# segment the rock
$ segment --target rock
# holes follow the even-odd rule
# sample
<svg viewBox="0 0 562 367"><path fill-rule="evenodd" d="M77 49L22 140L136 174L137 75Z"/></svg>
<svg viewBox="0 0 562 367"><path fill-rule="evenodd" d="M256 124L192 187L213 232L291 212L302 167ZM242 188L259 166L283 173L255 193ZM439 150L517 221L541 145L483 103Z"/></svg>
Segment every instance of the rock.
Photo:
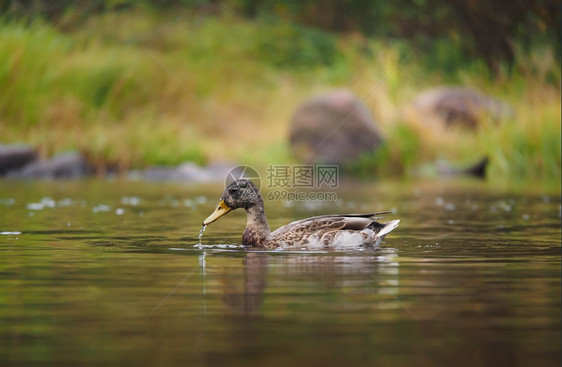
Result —
<svg viewBox="0 0 562 367"><path fill-rule="evenodd" d="M209 174L213 181L219 182L224 182L228 174L232 169L238 165L231 162L214 162L209 164L206 168Z"/></svg>
<svg viewBox="0 0 562 367"><path fill-rule="evenodd" d="M436 170L439 175L444 176L472 176L480 178L485 178L486 174L486 169L488 165L489 161L488 157L484 157L474 164L463 168L458 168L452 167L449 163L442 161L437 162L436 166Z"/></svg>
<svg viewBox="0 0 562 367"><path fill-rule="evenodd" d="M206 167L202 167L193 162L182 163L175 171L172 180L176 180L196 182L204 182L215 181L223 179L223 177L213 180L213 176L210 171Z"/></svg>
<svg viewBox="0 0 562 367"><path fill-rule="evenodd" d="M233 165L226 163L217 163L211 164L205 167L202 167L193 162L187 162L175 167L151 167L139 172L133 172L128 176L132 179L144 179L152 181L178 181L201 182L222 182Z"/></svg>
<svg viewBox="0 0 562 367"><path fill-rule="evenodd" d="M324 164L345 164L354 161L363 153L374 151L383 141L382 137L369 110L348 90L337 90L313 98L303 103L296 111L293 117L290 129L290 142L293 153L300 160L309 164L317 163Z"/></svg>
<svg viewBox="0 0 562 367"><path fill-rule="evenodd" d="M84 157L77 153L65 153L56 156L48 160L40 160L29 163L19 171L11 171L8 176L11 178L34 178L49 179L72 178L81 178L92 174L93 170Z"/></svg>
<svg viewBox="0 0 562 367"><path fill-rule="evenodd" d="M502 119L513 115L513 110L506 104L498 100L472 89L460 87L439 87L421 92L414 100L411 105L408 118L415 118L425 125L437 120L439 124L447 127L455 125L465 126L471 128L476 128L482 125L483 119L491 119L496 122Z"/></svg>
<svg viewBox="0 0 562 367"><path fill-rule="evenodd" d="M0 175L4 175L10 171L19 169L31 162L37 159L37 154L34 148L24 145L6 145L0 144Z"/></svg>
<svg viewBox="0 0 562 367"><path fill-rule="evenodd" d="M168 167L157 166L153 167L149 167L142 170L134 170L128 173L128 178L137 181L145 179L151 181L163 181L170 180L170 178L175 171L177 167Z"/></svg>

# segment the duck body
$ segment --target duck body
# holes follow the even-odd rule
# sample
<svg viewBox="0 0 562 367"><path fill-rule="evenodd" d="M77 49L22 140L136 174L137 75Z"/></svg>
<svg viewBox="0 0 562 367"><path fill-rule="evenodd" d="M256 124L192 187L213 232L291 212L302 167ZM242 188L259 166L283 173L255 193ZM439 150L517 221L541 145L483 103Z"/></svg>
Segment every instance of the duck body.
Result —
<svg viewBox="0 0 562 367"><path fill-rule="evenodd" d="M398 226L399 220L395 220L381 225L375 216L383 213L369 213L364 214L330 215L314 217L293 222L272 232L270 241L274 248L318 250L332 249L349 250L367 247L377 247L389 232Z"/></svg>
<svg viewBox="0 0 562 367"><path fill-rule="evenodd" d="M326 215L308 218L292 222L271 232L266 219L262 196L256 186L250 180L240 179L231 183L225 190L217 208L202 224L207 225L213 222L230 211L239 208L244 208L247 213L247 223L242 238L242 244L247 247L265 249L320 250L353 250L378 247L387 234L398 226L400 220L395 220L385 223L379 223L377 215L391 213L389 212L360 214Z"/></svg>

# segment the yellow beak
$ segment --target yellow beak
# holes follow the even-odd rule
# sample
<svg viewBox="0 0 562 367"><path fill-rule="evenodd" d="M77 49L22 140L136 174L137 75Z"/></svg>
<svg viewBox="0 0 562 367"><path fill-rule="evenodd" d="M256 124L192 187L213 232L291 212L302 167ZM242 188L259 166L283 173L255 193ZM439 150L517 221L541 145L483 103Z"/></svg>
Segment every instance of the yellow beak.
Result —
<svg viewBox="0 0 562 367"><path fill-rule="evenodd" d="M226 214L233 209L227 206L225 202L221 199L217 208L208 218L203 221L203 225L205 226L215 221Z"/></svg>

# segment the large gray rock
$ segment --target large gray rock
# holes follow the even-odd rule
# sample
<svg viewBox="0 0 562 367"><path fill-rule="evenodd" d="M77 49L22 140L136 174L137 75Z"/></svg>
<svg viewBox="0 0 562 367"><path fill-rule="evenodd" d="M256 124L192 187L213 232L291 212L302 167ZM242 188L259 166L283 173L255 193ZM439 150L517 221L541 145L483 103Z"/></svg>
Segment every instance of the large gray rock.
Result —
<svg viewBox="0 0 562 367"><path fill-rule="evenodd" d="M460 87L439 87L421 92L414 100L411 105L413 111L410 111L419 121L425 124L431 123L437 121L440 125L448 127L454 125L459 125L471 128L476 128L483 124L483 119L494 122L513 115L513 110L503 102L472 89Z"/></svg>
<svg viewBox="0 0 562 367"><path fill-rule="evenodd" d="M39 160L30 163L18 171L11 171L8 175L8 177L15 178L32 178L49 179L72 178L81 178L92 174L93 170L84 157L77 153L65 153L56 156L48 160Z"/></svg>
<svg viewBox="0 0 562 367"><path fill-rule="evenodd" d="M0 144L0 175L3 175L10 171L19 169L31 162L37 159L37 154L34 148L24 145L6 145Z"/></svg>
<svg viewBox="0 0 562 367"><path fill-rule="evenodd" d="M290 129L290 142L293 153L300 160L309 164L346 164L354 161L363 153L374 151L383 141L382 136L375 124L374 118L366 107L348 90L338 90L314 97L301 105L296 111L293 117Z"/></svg>

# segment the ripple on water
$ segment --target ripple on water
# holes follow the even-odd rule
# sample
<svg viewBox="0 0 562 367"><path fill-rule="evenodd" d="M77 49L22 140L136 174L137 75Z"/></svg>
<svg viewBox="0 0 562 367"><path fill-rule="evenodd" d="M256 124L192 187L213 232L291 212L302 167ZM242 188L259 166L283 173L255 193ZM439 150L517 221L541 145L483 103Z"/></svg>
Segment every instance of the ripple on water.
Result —
<svg viewBox="0 0 562 367"><path fill-rule="evenodd" d="M103 212L108 212L112 209L111 208L109 205L101 204L92 208L92 210L94 213Z"/></svg>
<svg viewBox="0 0 562 367"><path fill-rule="evenodd" d="M192 247L199 250L235 250L237 251L246 249L242 245L238 244L220 244L206 245L194 244ZM169 250L174 251L192 251L192 249L190 248L180 248L173 247L169 248Z"/></svg>
<svg viewBox="0 0 562 367"><path fill-rule="evenodd" d="M27 209L32 210L42 210L45 208L55 208L56 204L56 203L52 198L48 197L43 197L40 202L36 203L28 203L26 206Z"/></svg>
<svg viewBox="0 0 562 367"><path fill-rule="evenodd" d="M0 198L0 205L10 206L15 204L15 199L13 198Z"/></svg>
<svg viewBox="0 0 562 367"><path fill-rule="evenodd" d="M136 196L125 196L121 198L121 202L123 205L127 205L136 206L140 204L140 198Z"/></svg>

